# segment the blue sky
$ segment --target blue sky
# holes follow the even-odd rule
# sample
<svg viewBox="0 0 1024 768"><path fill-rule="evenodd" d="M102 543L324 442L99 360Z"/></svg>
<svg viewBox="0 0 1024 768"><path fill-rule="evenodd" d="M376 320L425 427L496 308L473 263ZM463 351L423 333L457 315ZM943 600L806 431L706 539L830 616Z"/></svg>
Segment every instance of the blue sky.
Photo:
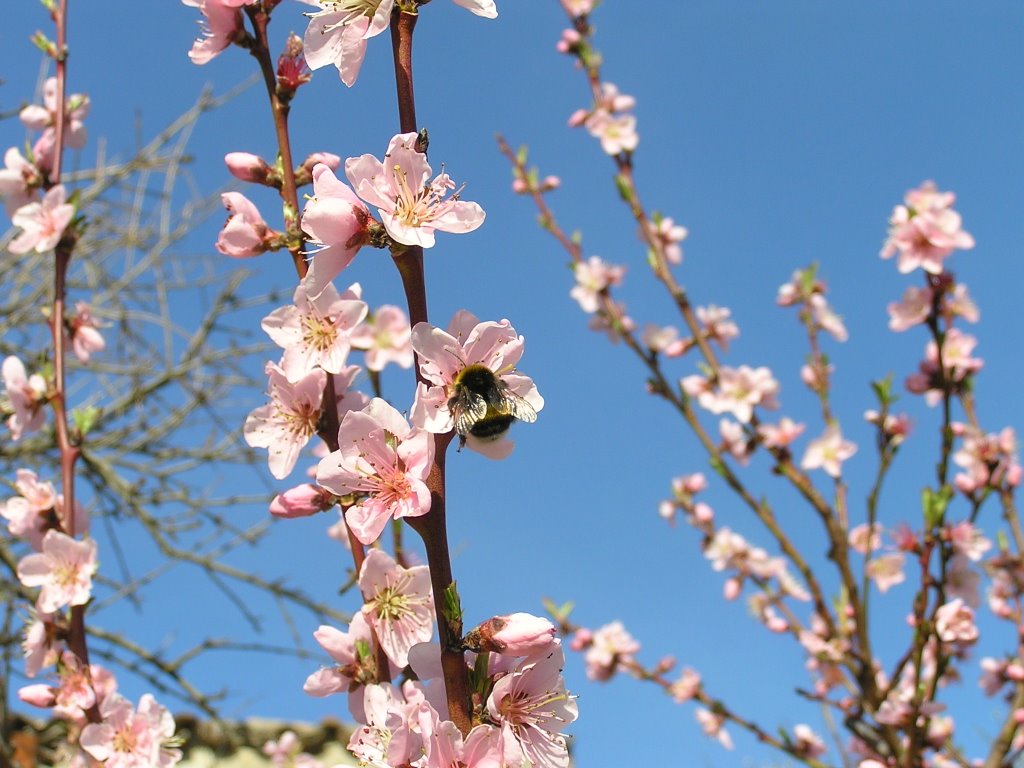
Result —
<svg viewBox="0 0 1024 768"><path fill-rule="evenodd" d="M929 178L958 194L957 207L978 245L950 262L981 308L978 355L987 363L977 386L981 421L989 430L1022 425L1019 286L1023 283L1024 115L1021 98L1023 11L1015 2L781 3L703 1L653 4L608 0L594 16L606 78L636 97L640 144L635 163L643 200L691 229L678 277L696 303L730 306L742 332L724 359L727 364L770 365L781 384L782 413L808 423L808 438L823 425L797 374L806 352L794 313L774 307L775 290L797 268L817 261L852 338L826 347L837 369L834 402L847 434L861 446L848 468L853 519L858 523L875 465L862 412L873 405L867 382L892 372L898 382L917 367L924 333L890 334L884 307L917 280L877 257L890 210L908 189ZM623 297L638 322L676 323L670 303L645 273L643 248L611 182L613 166L588 135L565 125L571 111L589 104L584 78L553 47L566 23L556 0L499 0L499 18L489 22L441 0L426 5L415 36L418 117L431 134L431 155L488 213L486 224L471 236L442 236L426 257L432 320L442 326L462 306L485 318L509 318L528 341L520 369L535 379L547 403L536 424L515 426L516 453L502 464L465 452L449 459L449 512L454 568L470 620L516 610L538 610L541 596L577 602L576 620L594 627L619 617L643 644L647 662L669 653L702 672L709 689L769 728L821 719L791 691L807 683L801 654L788 639L769 635L747 616L743 605L721 602L721 580L699 556L696 533L667 527L655 512L674 475L707 469L699 447L668 409L644 393L644 371L626 352L587 330L586 319L569 297L567 258L537 226L528 201L511 195L509 170L493 144L495 131L530 147L531 161L564 181L549 201L563 227L582 231L585 252L630 265ZM139 123L147 137L186 108L205 83L222 93L254 72L249 56L234 49L200 69L186 59L198 14L174 1L93 0L71 5L70 85L92 96L91 137L107 137L109 155L132 150ZM599 687L585 681L580 660L571 658L565 676L581 698L575 745L581 766L665 761L714 766L781 764L735 730L737 753L729 754L699 734L690 707L677 707L648 686L626 679ZM397 126L389 42L372 39L361 78L350 91L329 71L320 71L293 106L294 151L381 155ZM231 686L230 714L316 719L344 715L343 701L305 698L300 685L313 664L217 657L201 668L210 688ZM110 615L142 639L184 647L191 631L239 636L250 630L198 580L153 587L142 627L134 615ZM195 185L209 192L229 181L220 158L234 149L273 155L273 126L258 87L201 121L191 145ZM278 524L267 550L238 558L238 564L265 566L330 597L342 576L345 554L321 536L327 520ZM919 518L919 489L932 480L937 434L935 412L905 395L916 428L882 500L886 525ZM31 97L38 67L25 37L47 20L32 3L7 8L0 36L0 107L5 112ZM972 708L957 730L968 746L985 743L1002 712L976 692L976 658L1012 647L1008 628L998 627L978 651L954 700ZM822 559L826 548L813 515L756 460L749 475L756 495L766 494L812 559ZM370 305L401 302L401 286L386 256L365 251L342 279L360 280ZM888 663L904 638L911 589L904 584L874 602L883 612L874 632ZM768 540L724 489L713 484L707 498L723 521L764 545ZM293 281L285 258L253 262L252 294ZM274 38L305 27L301 4L285 0L275 13ZM411 377L387 370L384 388L399 408L411 401ZM221 218L215 215L190 241L195 250L211 247ZM19 125L0 123L5 147L23 140ZM261 520L264 509L237 509L239 525ZM685 358L669 371L679 378L694 372L694 361ZM289 628L269 626L269 638L288 643ZM273 225L273 199L253 194ZM980 525L994 532L997 510L988 509ZM199 615L201 628L187 628L182 615Z"/></svg>

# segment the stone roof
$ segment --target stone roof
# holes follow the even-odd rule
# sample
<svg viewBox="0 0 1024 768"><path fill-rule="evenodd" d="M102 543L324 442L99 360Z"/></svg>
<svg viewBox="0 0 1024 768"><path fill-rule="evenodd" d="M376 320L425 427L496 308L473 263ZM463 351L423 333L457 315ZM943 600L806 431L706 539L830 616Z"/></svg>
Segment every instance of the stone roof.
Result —
<svg viewBox="0 0 1024 768"><path fill-rule="evenodd" d="M318 724L301 723L255 718L240 722L201 720L190 715L175 716L176 735L182 739L183 759L178 765L184 768L268 768L273 764L261 751L263 744L289 730L297 735L304 751L328 768L338 765L357 765L345 748L352 730L338 721L326 720ZM60 761L55 759L57 746L63 741L66 730L63 723L58 721L43 722L14 714L4 730L9 736L14 752L13 768L50 768Z"/></svg>

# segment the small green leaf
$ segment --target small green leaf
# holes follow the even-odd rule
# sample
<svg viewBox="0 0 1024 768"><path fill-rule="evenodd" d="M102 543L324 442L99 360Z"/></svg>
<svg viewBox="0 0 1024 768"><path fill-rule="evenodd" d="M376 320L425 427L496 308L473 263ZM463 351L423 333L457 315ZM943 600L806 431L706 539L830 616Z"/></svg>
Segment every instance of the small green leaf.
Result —
<svg viewBox="0 0 1024 768"><path fill-rule="evenodd" d="M924 520L926 528L935 528L942 524L947 507L952 498L953 494L951 487L947 485L942 487L939 491L934 491L930 488L925 488L922 493L922 504L924 515Z"/></svg>
<svg viewBox="0 0 1024 768"><path fill-rule="evenodd" d="M101 414L101 409L94 406L83 407L72 411L72 418L75 429L80 437L87 435L95 426L98 421Z"/></svg>

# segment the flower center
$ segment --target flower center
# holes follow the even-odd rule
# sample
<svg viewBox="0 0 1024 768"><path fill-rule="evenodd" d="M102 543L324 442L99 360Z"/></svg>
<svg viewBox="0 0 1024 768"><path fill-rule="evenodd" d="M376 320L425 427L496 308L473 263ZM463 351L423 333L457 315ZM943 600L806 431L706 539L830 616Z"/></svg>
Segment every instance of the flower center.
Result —
<svg viewBox="0 0 1024 768"><path fill-rule="evenodd" d="M312 315L303 315L301 321L303 332L303 341L310 347L321 353L326 351L334 346L338 335L337 328L329 318Z"/></svg>

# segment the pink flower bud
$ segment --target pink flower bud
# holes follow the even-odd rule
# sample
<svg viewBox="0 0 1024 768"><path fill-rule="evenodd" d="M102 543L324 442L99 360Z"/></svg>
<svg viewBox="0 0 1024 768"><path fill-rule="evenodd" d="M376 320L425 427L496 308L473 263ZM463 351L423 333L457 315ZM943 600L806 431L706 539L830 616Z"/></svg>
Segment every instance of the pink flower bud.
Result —
<svg viewBox="0 0 1024 768"><path fill-rule="evenodd" d="M589 115L588 111L584 109L578 109L568 118L568 127L579 127L584 124Z"/></svg>
<svg viewBox="0 0 1024 768"><path fill-rule="evenodd" d="M306 62L303 51L303 39L294 33L291 33L286 43L284 50L278 59L276 75L279 88L286 93L293 94L300 87L311 79L311 72Z"/></svg>
<svg viewBox="0 0 1024 768"><path fill-rule="evenodd" d="M674 656L670 655L667 655L658 661L657 668L658 672L662 674L669 672L674 668L677 662Z"/></svg>
<svg viewBox="0 0 1024 768"><path fill-rule="evenodd" d="M264 184L272 170L265 160L254 154L243 152L231 152L224 156L225 163L230 173L241 181Z"/></svg>
<svg viewBox="0 0 1024 768"><path fill-rule="evenodd" d="M1005 676L1009 679L1016 682L1020 682L1024 681L1024 667L1019 662L1015 661L1008 665L1005 672Z"/></svg>
<svg viewBox="0 0 1024 768"><path fill-rule="evenodd" d="M570 28L563 31L560 39L556 45L556 50L560 53L566 54L571 52L581 41L582 37L577 30Z"/></svg>
<svg viewBox="0 0 1024 768"><path fill-rule="evenodd" d="M787 621L781 617L777 616L771 616L765 621L765 625L768 630L772 632L781 634L787 632L789 629L789 625Z"/></svg>
<svg viewBox="0 0 1024 768"><path fill-rule="evenodd" d="M1024 724L1024 708L1019 708L1014 710L1013 715L1014 721L1019 724Z"/></svg>
<svg viewBox="0 0 1024 768"><path fill-rule="evenodd" d="M336 171L342 162L340 156L326 152L316 152L309 155L302 163L302 167L312 173L312 170L316 164L321 163L329 167L332 171Z"/></svg>
<svg viewBox="0 0 1024 768"><path fill-rule="evenodd" d="M713 523L714 519L714 511L709 505L703 502L698 502L694 507L694 521L701 525L707 525Z"/></svg>
<svg viewBox="0 0 1024 768"><path fill-rule="evenodd" d="M18 696L20 700L30 705L42 708L48 708L53 706L56 702L55 689L49 685L43 684L34 684L23 687L18 690Z"/></svg>
<svg viewBox="0 0 1024 768"><path fill-rule="evenodd" d="M541 185L542 187L542 191L548 191L556 189L561 186L561 181L559 177L553 175L549 175L544 178Z"/></svg>
<svg viewBox="0 0 1024 768"><path fill-rule="evenodd" d="M465 640L466 647L475 650L491 651L516 656L524 656L547 648L555 637L555 628L549 620L526 613L515 613L505 616L495 617L480 625L469 633Z"/></svg>
<svg viewBox="0 0 1024 768"><path fill-rule="evenodd" d="M570 643L571 650L578 652L590 646L593 641L593 634L591 630L587 628L579 628L575 633Z"/></svg>
<svg viewBox="0 0 1024 768"><path fill-rule="evenodd" d="M739 596L741 589L741 584L739 580L735 578L729 578L725 583L723 590L723 595L726 600L730 601L734 600Z"/></svg>
<svg viewBox="0 0 1024 768"><path fill-rule="evenodd" d="M699 493L707 488L707 481L703 474L698 472L691 475L684 476L682 479L682 486L685 491L691 494Z"/></svg>
<svg viewBox="0 0 1024 768"><path fill-rule="evenodd" d="M230 215L219 235L215 246L220 253L235 258L245 258L255 256L268 250L267 238L276 233L267 226L256 206L243 195L237 192L222 193L222 201Z"/></svg>
<svg viewBox="0 0 1024 768"><path fill-rule="evenodd" d="M512 189L514 193L519 194L524 194L528 192L529 188L525 180L521 178L514 178L512 185Z"/></svg>
<svg viewBox="0 0 1024 768"><path fill-rule="evenodd" d="M1020 486L1023 471L1021 465L1014 463L1007 471L1006 476L1006 480L1009 485L1013 487Z"/></svg>
<svg viewBox="0 0 1024 768"><path fill-rule="evenodd" d="M274 516L284 518L296 518L310 516L326 510L333 506L333 500L325 490L310 484L304 484L288 490L274 498L270 505L270 511Z"/></svg>

